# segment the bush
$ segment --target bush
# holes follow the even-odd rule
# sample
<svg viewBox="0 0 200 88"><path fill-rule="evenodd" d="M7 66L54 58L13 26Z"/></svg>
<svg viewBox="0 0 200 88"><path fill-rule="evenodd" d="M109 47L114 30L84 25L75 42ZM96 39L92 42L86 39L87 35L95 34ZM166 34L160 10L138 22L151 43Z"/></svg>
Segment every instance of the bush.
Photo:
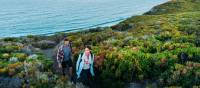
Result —
<svg viewBox="0 0 200 88"><path fill-rule="evenodd" d="M19 51L21 47L20 46L12 45L7 45L5 46L0 46L0 53L8 53L15 52Z"/></svg>
<svg viewBox="0 0 200 88"><path fill-rule="evenodd" d="M181 50L183 51L181 52L184 52L188 54L189 56L189 61L191 61L200 62L200 58L199 60L200 57L199 52L200 54L200 49L195 47L189 47Z"/></svg>
<svg viewBox="0 0 200 88"><path fill-rule="evenodd" d="M0 68L0 75L3 76L7 75L8 70L6 69L8 68Z"/></svg>
<svg viewBox="0 0 200 88"><path fill-rule="evenodd" d="M151 41L147 41L145 42L144 42L143 46L140 50L145 53L156 53L157 51L157 47L158 47L157 43Z"/></svg>
<svg viewBox="0 0 200 88"><path fill-rule="evenodd" d="M132 40L131 39L128 43L129 46L139 46L143 43L142 42L136 39Z"/></svg>
<svg viewBox="0 0 200 88"><path fill-rule="evenodd" d="M52 48L56 46L56 43L53 41L46 40L42 40L36 43L33 43L33 46L38 47L36 48L47 49Z"/></svg>
<svg viewBox="0 0 200 88"><path fill-rule="evenodd" d="M0 54L0 59L5 60L7 61L10 57L10 54L8 53L2 53L4 54Z"/></svg>
<svg viewBox="0 0 200 88"><path fill-rule="evenodd" d="M17 63L8 64L8 72L9 76L13 76L20 72L21 72L23 65L23 63L19 62L15 62Z"/></svg>
<svg viewBox="0 0 200 88"><path fill-rule="evenodd" d="M194 42L197 47L200 47L200 38L199 37L195 39Z"/></svg>
<svg viewBox="0 0 200 88"><path fill-rule="evenodd" d="M2 39L7 42L18 42L20 40L18 38L12 37L9 37Z"/></svg>
<svg viewBox="0 0 200 88"><path fill-rule="evenodd" d="M181 25L179 28L179 30L184 32L189 35L197 33L200 27L200 26L189 24L185 25Z"/></svg>
<svg viewBox="0 0 200 88"><path fill-rule="evenodd" d="M110 27L114 30L122 31L126 31L134 27L133 24L123 23Z"/></svg>
<svg viewBox="0 0 200 88"><path fill-rule="evenodd" d="M195 85L200 85L200 76L199 71L200 71L199 67L197 67L195 66L199 64L200 63L195 63L196 64L194 67L193 64L195 64L192 62L187 62L186 66L184 65L179 64L175 64L174 68L172 65L171 69L170 69L166 71L161 75L161 79L162 79L161 83L164 83L165 87L166 85L171 86L181 86L186 88L191 87Z"/></svg>
<svg viewBox="0 0 200 88"><path fill-rule="evenodd" d="M102 72L101 77L103 81L103 85L105 81L106 82L108 82L104 84L108 87L112 87L117 85L119 86L117 88L123 85L125 81L126 82L130 82L132 80L133 66L132 59L130 58L131 56L131 52L129 52L129 54L124 53L128 51L122 52L123 51L118 52L114 51L112 52L106 53L106 59L104 61L102 68ZM108 83L112 82L111 85ZM109 79L110 81L110 82L108 81Z"/></svg>
<svg viewBox="0 0 200 88"><path fill-rule="evenodd" d="M11 56L18 58L20 60L18 61L22 61L26 60L27 56L25 53L13 53L13 55Z"/></svg>
<svg viewBox="0 0 200 88"><path fill-rule="evenodd" d="M159 35L155 37L157 40L163 41L167 41L171 39L172 38L172 34L170 32L166 31L167 32L163 32Z"/></svg>

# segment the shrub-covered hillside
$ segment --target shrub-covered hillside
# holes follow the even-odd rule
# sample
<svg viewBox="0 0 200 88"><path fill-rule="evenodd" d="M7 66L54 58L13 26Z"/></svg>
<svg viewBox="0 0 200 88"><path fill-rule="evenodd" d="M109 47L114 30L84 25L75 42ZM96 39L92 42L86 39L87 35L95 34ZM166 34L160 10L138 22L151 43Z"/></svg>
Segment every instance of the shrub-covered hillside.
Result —
<svg viewBox="0 0 200 88"><path fill-rule="evenodd" d="M152 15L165 14L174 13L187 12L200 11L200 1L198 0L170 0L169 2L156 6L150 11L145 13L146 14Z"/></svg>
<svg viewBox="0 0 200 88"><path fill-rule="evenodd" d="M111 27L99 28L92 29L85 31L73 33L62 33L49 36L32 36L30 35L26 37L16 38L6 38L1 40L0 55L0 74L4 77L18 77L22 79L22 82L25 78L22 75L21 68L15 68L17 67L21 67L23 63L27 62L36 63L37 61L43 63L43 68L35 70L30 69L29 78L38 77L33 74L37 71L44 75L44 78L30 79L31 86L36 87L53 87L61 85L66 86L64 82L60 83L63 79L54 71L53 62L55 58L52 55L51 59L47 59L48 54L42 54L42 51L56 48L56 46L65 34L72 41L73 53L74 56L73 61L75 65L79 53L85 44L88 44L92 46L92 51L95 55L95 62L96 84L101 88L123 88L130 82L138 82L142 84L142 87L178 87L189 88L193 87L196 88L200 87L200 13L199 0L172 0L164 4L157 6L152 10L144 15L134 16L118 24ZM37 54L37 59L31 60L29 55L23 54L25 52L20 49L26 46L30 46L33 47L32 53ZM15 44L22 44L21 48L15 46ZM43 84L55 83L55 85L43 85ZM15 43L9 45L6 43ZM15 58L19 58L16 62ZM36 82L40 82L39 86ZM25 82L23 82L25 86Z"/></svg>

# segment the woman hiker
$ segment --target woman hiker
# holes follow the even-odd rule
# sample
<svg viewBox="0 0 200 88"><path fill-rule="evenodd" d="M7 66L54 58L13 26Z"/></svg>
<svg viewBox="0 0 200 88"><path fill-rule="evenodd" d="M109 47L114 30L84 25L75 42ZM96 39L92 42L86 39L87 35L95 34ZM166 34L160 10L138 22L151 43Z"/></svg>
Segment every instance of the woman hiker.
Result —
<svg viewBox="0 0 200 88"><path fill-rule="evenodd" d="M93 65L94 63L94 54L92 54L91 49L89 46L85 46L84 52L81 52L79 55L76 65L77 83L78 82L79 82L86 86L91 87L89 88L94 88L92 83L93 81L93 77L95 76L94 71Z"/></svg>

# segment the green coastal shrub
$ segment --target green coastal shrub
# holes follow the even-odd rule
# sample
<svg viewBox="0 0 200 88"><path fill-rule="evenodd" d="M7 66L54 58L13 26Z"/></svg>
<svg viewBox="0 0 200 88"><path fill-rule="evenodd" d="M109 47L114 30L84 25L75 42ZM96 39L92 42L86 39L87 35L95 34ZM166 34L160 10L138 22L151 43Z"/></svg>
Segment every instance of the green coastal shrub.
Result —
<svg viewBox="0 0 200 88"><path fill-rule="evenodd" d="M10 54L8 53L4 53L0 54L0 60L2 60L6 61L10 58Z"/></svg>
<svg viewBox="0 0 200 88"><path fill-rule="evenodd" d="M187 60L191 61L200 62L200 58L199 60L200 57L199 52L200 54L200 49L195 47L189 47L187 48L182 49L180 50L179 48L179 52L186 52L184 53L188 54L189 58L188 56L189 59Z"/></svg>
<svg viewBox="0 0 200 88"><path fill-rule="evenodd" d="M27 35L27 38L34 38L34 35Z"/></svg>
<svg viewBox="0 0 200 88"><path fill-rule="evenodd" d="M6 68L9 63L10 62L4 61L0 61L0 68Z"/></svg>
<svg viewBox="0 0 200 88"><path fill-rule="evenodd" d="M114 30L122 31L126 31L134 27L133 24L123 23L110 27Z"/></svg>
<svg viewBox="0 0 200 88"><path fill-rule="evenodd" d="M38 47L36 48L47 49L52 48L56 46L56 43L54 41L46 40L41 40L41 41L34 43L33 42L33 46Z"/></svg>
<svg viewBox="0 0 200 88"><path fill-rule="evenodd" d="M160 82L164 85L167 86L165 85L172 86L181 86L187 88L187 87L191 87L195 85L200 85L200 82L199 77L200 79L199 70L200 70L198 66L199 63L189 62L188 61L186 65L176 64L175 64L173 68L173 66L168 70L164 72L161 76Z"/></svg>
<svg viewBox="0 0 200 88"><path fill-rule="evenodd" d="M25 53L13 53L13 55L11 56L18 58L20 60L18 61L22 61L26 60L27 56Z"/></svg>
<svg viewBox="0 0 200 88"><path fill-rule="evenodd" d="M129 83L132 79L133 65L131 59L125 57L127 56L124 56L124 53L115 51L107 53L103 64L101 77L103 81L104 83L105 81L105 85L103 86L111 87L115 87L119 88L122 87L123 83L128 81ZM110 79L110 83L109 81ZM112 80L114 81L111 81ZM119 86L116 86L117 85Z"/></svg>
<svg viewBox="0 0 200 88"><path fill-rule="evenodd" d="M137 39L134 39L127 42L129 43L126 45L133 46L139 46L143 43Z"/></svg>
<svg viewBox="0 0 200 88"><path fill-rule="evenodd" d="M18 42L19 40L19 38L11 37L6 37L8 38L4 38L3 41L8 42Z"/></svg>
<svg viewBox="0 0 200 88"><path fill-rule="evenodd" d="M7 76L8 72L8 69L6 68L0 68L0 74L2 77Z"/></svg>
<svg viewBox="0 0 200 88"><path fill-rule="evenodd" d="M157 48L158 46L156 42L148 41L144 41L143 46L141 49L141 51L145 52L146 53L156 53L157 52Z"/></svg>
<svg viewBox="0 0 200 88"><path fill-rule="evenodd" d="M200 26L191 24L186 24L188 25L180 25L179 30L184 32L189 35L193 34L197 34L195 33L199 32L199 30ZM189 20L188 22L190 22Z"/></svg>
<svg viewBox="0 0 200 88"><path fill-rule="evenodd" d="M195 38L194 42L197 47L200 47L200 40L199 36L196 38Z"/></svg>
<svg viewBox="0 0 200 88"><path fill-rule="evenodd" d="M161 34L155 37L157 40L163 41L167 41L171 39L172 38L172 34L168 31L164 32L160 33Z"/></svg>
<svg viewBox="0 0 200 88"><path fill-rule="evenodd" d="M19 51L21 47L20 46L12 45L8 45L4 46L0 46L0 53L9 53Z"/></svg>

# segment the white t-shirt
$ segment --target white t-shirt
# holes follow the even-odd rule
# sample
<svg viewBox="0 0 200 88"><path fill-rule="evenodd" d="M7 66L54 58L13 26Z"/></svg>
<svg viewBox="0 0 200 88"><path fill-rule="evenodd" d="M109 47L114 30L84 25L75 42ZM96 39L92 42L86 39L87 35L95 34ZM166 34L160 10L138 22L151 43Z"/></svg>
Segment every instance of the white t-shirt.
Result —
<svg viewBox="0 0 200 88"><path fill-rule="evenodd" d="M84 53L84 56L82 58L84 63L83 68L84 69L89 69L90 67L90 63L91 63L89 59L91 58L91 56L87 57Z"/></svg>

